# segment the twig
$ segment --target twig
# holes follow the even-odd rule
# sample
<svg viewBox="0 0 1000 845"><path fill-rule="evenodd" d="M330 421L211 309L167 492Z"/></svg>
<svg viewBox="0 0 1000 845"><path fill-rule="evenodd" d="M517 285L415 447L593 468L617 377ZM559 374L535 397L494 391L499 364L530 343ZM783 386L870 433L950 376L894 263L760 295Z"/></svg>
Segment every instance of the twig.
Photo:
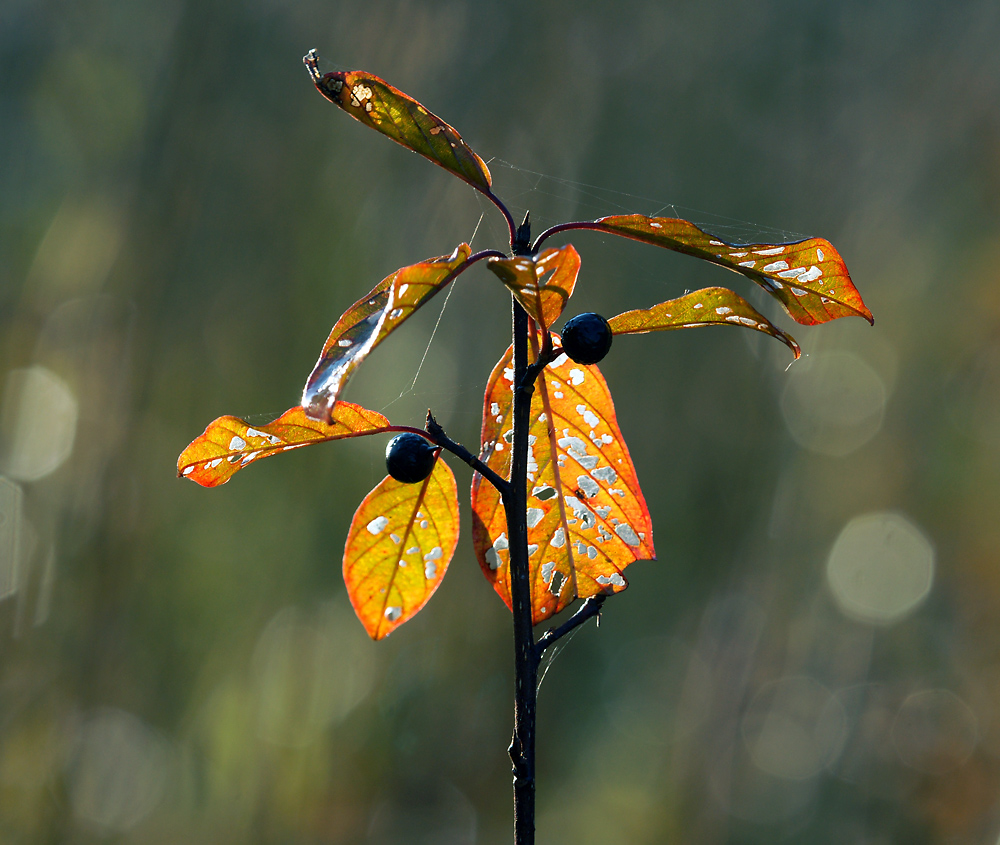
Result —
<svg viewBox="0 0 1000 845"><path fill-rule="evenodd" d="M559 639L591 618L600 615L602 606L608 595L603 593L589 597L566 622L559 626L546 632L535 644L536 655L540 658L546 649Z"/></svg>
<svg viewBox="0 0 1000 845"><path fill-rule="evenodd" d="M425 427L427 433L435 444L450 452L467 464L491 483L503 497L510 488L510 483L500 476L478 457L474 455L464 446L451 440L445 433L443 429L433 416L432 412L428 409Z"/></svg>

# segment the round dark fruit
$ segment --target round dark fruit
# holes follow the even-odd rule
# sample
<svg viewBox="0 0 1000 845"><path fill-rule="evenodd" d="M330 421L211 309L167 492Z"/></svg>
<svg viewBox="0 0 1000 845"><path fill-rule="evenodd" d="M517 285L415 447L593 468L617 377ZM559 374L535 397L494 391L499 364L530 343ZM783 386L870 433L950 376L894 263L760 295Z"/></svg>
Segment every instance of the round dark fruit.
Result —
<svg viewBox="0 0 1000 845"><path fill-rule="evenodd" d="M423 437L415 433L408 432L397 435L386 446L386 466L389 475L398 481L410 484L420 482L427 478L433 468L436 459L435 448Z"/></svg>
<svg viewBox="0 0 1000 845"><path fill-rule="evenodd" d="M562 350L574 361L581 364L594 364L600 361L606 356L612 345L613 335L608 322L599 314L592 312L585 312L567 321L562 330Z"/></svg>

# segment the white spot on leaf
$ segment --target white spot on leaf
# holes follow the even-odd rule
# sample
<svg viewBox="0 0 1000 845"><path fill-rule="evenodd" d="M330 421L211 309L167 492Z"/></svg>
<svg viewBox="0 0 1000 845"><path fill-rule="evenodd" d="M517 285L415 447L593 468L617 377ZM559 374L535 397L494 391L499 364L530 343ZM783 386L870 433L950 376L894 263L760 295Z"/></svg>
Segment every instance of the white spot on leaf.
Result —
<svg viewBox="0 0 1000 845"><path fill-rule="evenodd" d="M629 524L621 523L615 527L615 532L628 546L638 547L641 542L634 530Z"/></svg>
<svg viewBox="0 0 1000 845"><path fill-rule="evenodd" d="M592 471L591 475L595 478L609 484L614 483L618 477L616 472L612 467L609 466L605 467L600 467Z"/></svg>
<svg viewBox="0 0 1000 845"><path fill-rule="evenodd" d="M591 477L582 475L577 477L577 483L580 490L588 497L596 496L600 491L599 485Z"/></svg>
<svg viewBox="0 0 1000 845"><path fill-rule="evenodd" d="M369 532L373 535L378 535L385 528L388 523L388 519L384 516L379 516L368 523L366 527Z"/></svg>
<svg viewBox="0 0 1000 845"><path fill-rule="evenodd" d="M600 419L583 404L578 404L576 408L577 413L584 419L587 425L593 428L599 425Z"/></svg>

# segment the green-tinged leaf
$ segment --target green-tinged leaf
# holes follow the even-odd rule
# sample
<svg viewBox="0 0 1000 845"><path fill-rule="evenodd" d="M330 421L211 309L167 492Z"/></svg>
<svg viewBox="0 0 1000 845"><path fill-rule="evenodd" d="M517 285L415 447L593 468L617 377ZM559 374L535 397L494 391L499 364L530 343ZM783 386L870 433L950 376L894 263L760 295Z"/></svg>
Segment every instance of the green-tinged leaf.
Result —
<svg viewBox="0 0 1000 845"><path fill-rule="evenodd" d="M605 380L596 365L580 365L561 355L540 375L531 401L527 493L527 515L533 623L551 618L576 598L623 590L628 585L622 572L634 560L654 558L650 518L626 444L616 421L613 403ZM496 489L476 473L472 484L473 542L483 573L507 605L511 606L508 540L504 507ZM482 434L482 457L500 476L509 477L512 433L511 352L510 348L493 370L486 390Z"/></svg>
<svg viewBox="0 0 1000 845"><path fill-rule="evenodd" d="M690 328L711 325L728 325L741 326L761 331L781 341L791 349L796 359L801 355L801 349L793 338L772 324L741 297L726 288L715 287L696 291L679 298L661 303L649 309L631 310L608 320L613 334L639 334L656 331Z"/></svg>
<svg viewBox="0 0 1000 845"><path fill-rule="evenodd" d="M818 238L783 244L727 244L685 220L633 214L601 218L587 227L634 239L694 256L738 272L755 282L778 300L793 319L803 325L815 325L846 316L860 316L873 323L873 318L851 280L845 263L829 241Z"/></svg>
<svg viewBox="0 0 1000 845"><path fill-rule="evenodd" d="M337 399L351 375L372 350L460 272L471 253L471 248L463 243L449 256L438 257L399 269L381 282L368 294L349 308L333 327L320 356L304 387L301 404L311 418L330 421Z"/></svg>
<svg viewBox="0 0 1000 845"><path fill-rule="evenodd" d="M547 249L535 256L520 256L504 259L492 258L487 265L504 283L511 291L525 310L538 324L549 327L557 320L573 292L580 267L580 256L571 244L555 249Z"/></svg>
<svg viewBox="0 0 1000 845"><path fill-rule="evenodd" d="M463 140L457 131L416 101L378 77L362 71L333 72L322 74L318 71L316 51L311 51L303 58L316 87L322 95L356 119L444 168L483 192L490 193L491 173L485 163Z"/></svg>
<svg viewBox="0 0 1000 845"><path fill-rule="evenodd" d="M180 455L177 467L178 475L189 479L205 487L214 487L225 483L240 469L258 460L275 454L315 443L373 434L385 431L390 425L389 420L381 414L348 402L337 404L330 423L319 422L308 417L300 406L294 407L272 422L262 426L252 426L244 420L231 416L223 416L212 422Z"/></svg>
<svg viewBox="0 0 1000 845"><path fill-rule="evenodd" d="M354 516L346 543L343 566L344 577L350 599L357 615L373 639L381 639L418 612L438 587L453 556L459 533L458 499L454 475L446 463L438 457L432 473L422 482L408 485L387 476L363 501Z"/></svg>

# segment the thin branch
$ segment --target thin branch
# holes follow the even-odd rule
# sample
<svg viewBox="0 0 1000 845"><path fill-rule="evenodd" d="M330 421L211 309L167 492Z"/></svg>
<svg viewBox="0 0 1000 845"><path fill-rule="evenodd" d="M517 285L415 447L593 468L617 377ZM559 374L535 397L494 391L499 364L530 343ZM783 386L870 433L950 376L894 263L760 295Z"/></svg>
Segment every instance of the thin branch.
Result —
<svg viewBox="0 0 1000 845"><path fill-rule="evenodd" d="M535 644L536 653L539 658L550 645L591 618L600 615L602 606L608 595L604 593L589 597L566 622L559 626L546 632Z"/></svg>
<svg viewBox="0 0 1000 845"><path fill-rule="evenodd" d="M555 225L544 231L539 235L532 246L532 251L537 251L541 243L551 236L565 231L576 230L585 230L608 231L596 221L576 221Z"/></svg>
<svg viewBox="0 0 1000 845"><path fill-rule="evenodd" d="M511 489L508 481L500 476L485 463L462 445L451 440L445 433L443 429L433 416L432 412L428 409L426 423L426 432L413 429L406 429L415 431L425 437L430 435L429 439L437 445L450 452L467 464L487 480L504 496Z"/></svg>
<svg viewBox="0 0 1000 845"><path fill-rule="evenodd" d="M504 216L509 229L510 243L512 252L515 248L515 244L517 239L517 227L509 211L503 202L490 190L483 190L477 186L473 186L491 200Z"/></svg>

